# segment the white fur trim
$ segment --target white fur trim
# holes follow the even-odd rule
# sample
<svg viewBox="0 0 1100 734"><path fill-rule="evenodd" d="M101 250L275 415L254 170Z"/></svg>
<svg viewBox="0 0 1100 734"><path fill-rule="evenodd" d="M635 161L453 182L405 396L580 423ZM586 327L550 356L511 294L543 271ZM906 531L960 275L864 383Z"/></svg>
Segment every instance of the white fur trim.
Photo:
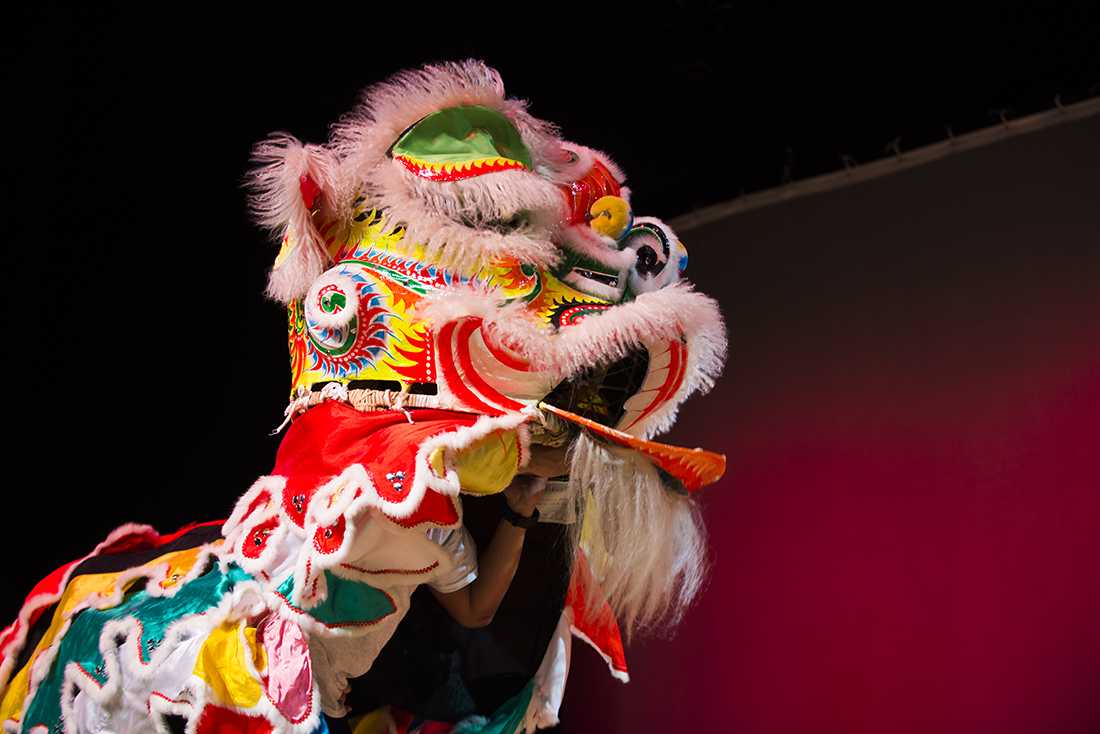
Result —
<svg viewBox="0 0 1100 734"><path fill-rule="evenodd" d="M560 146L555 126L529 115L524 101L505 99L504 85L498 72L475 58L462 61L441 63L402 71L364 91L360 105L333 127L331 146L345 161L345 167L357 173L359 178L385 157L390 147L408 127L431 113L454 106L478 105L495 109L508 117L516 126L538 165L545 162Z"/></svg>
<svg viewBox="0 0 1100 734"><path fill-rule="evenodd" d="M311 283L304 300L306 318L315 326L324 329L329 328L342 329L357 315L359 302L358 286L344 271L341 266L327 271ZM337 289L345 298L346 304L336 313L329 313L322 310L320 303L322 296L321 290Z"/></svg>
<svg viewBox="0 0 1100 734"><path fill-rule="evenodd" d="M88 554L73 562L59 581L56 593L43 593L27 599L17 616L15 633L1 652L4 661L0 665L0 695L5 691L16 660L23 646L30 627L30 618L36 610L54 604L61 598L74 570L84 561L96 555L122 538L133 534L158 536L157 531L152 526L136 523L126 523L116 528Z"/></svg>
<svg viewBox="0 0 1100 734"><path fill-rule="evenodd" d="M605 166L620 185L624 184L626 180L626 175L619 165L607 154L600 150L592 148L585 148L588 152ZM629 200L629 190L625 190L625 192L621 194L623 198Z"/></svg>
<svg viewBox="0 0 1100 734"><path fill-rule="evenodd" d="M600 234L586 224L580 224L563 228L561 236L565 245L580 254L610 267L625 271L634 263L635 257L633 252L618 249L616 241L611 238Z"/></svg>
<svg viewBox="0 0 1100 734"><path fill-rule="evenodd" d="M134 579L147 578L151 581L160 581L170 566L168 562L152 565L146 564L120 572L116 580L113 593L108 596L91 595L72 608L54 637L50 646L45 649L32 661L28 677L28 689L23 704L24 708L34 697L42 681L49 673L65 636L76 614L85 609L108 609L120 605L126 590ZM212 543L202 549L190 571L168 590L155 583L146 584L146 593L151 597L172 597L189 581L201 575L211 560L217 557L217 550ZM146 666L155 666L171 646L162 644L154 652ZM70 672L77 676L80 682L92 685L85 675L75 668L71 672L67 666L65 678L68 682ZM107 626L134 619L128 617L106 624L100 638L100 648L103 649ZM127 533L116 536L123 528L119 528L108 537L124 537ZM97 546L97 551L110 544L110 540ZM146 526L130 525L123 527L153 529ZM63 688L62 706L63 710L67 699ZM89 694L95 701L101 701L98 694ZM164 634L167 643L170 627ZM111 662L107 662L109 674Z"/></svg>
<svg viewBox="0 0 1100 734"><path fill-rule="evenodd" d="M648 438L667 429L674 422L676 407L692 393L708 391L723 368L727 344L724 322L715 300L693 290L690 284L682 282L645 294L554 333L534 320L521 301L501 307L501 294L473 289L454 289L425 298L418 306L415 316L432 324L433 328L468 315L484 319L484 331L528 360L534 369L552 371L563 380L596 365L624 358L630 351L663 341L685 338L688 350L687 368L682 386L668 403L634 427L635 434Z"/></svg>
<svg viewBox="0 0 1100 734"><path fill-rule="evenodd" d="M155 729L158 734L173 734L172 730L168 727L165 718L170 715L180 716L186 721L197 718L193 702L188 701L174 700L158 695L150 694L147 705Z"/></svg>
<svg viewBox="0 0 1100 734"><path fill-rule="evenodd" d="M404 226L407 231L398 248L424 246L424 258L438 260L442 265L459 270L475 269L501 257L511 257L537 265L553 265L561 255L552 242L553 227L564 213L565 197L550 183L532 173L520 170L507 170L457 182L435 182L417 178L398 163L386 159L371 171L362 188L370 203L384 211L387 227ZM488 226L492 220L509 218L522 211L533 213L534 219L528 226L503 234Z"/></svg>
<svg viewBox="0 0 1100 734"><path fill-rule="evenodd" d="M251 516L252 512L262 511L262 507L255 508L250 512L251 505L265 492L272 496L276 505L280 504L282 490L286 483L286 478L275 476L261 476L253 484L237 502L228 520L223 524L222 533L228 545L232 546L232 540L240 531L242 522Z"/></svg>
<svg viewBox="0 0 1100 734"><path fill-rule="evenodd" d="M320 189L319 210L327 221L332 221L347 202L339 200L348 197L341 187L337 174L337 161L334 155L323 146L305 145L289 134L278 133L254 146L252 160L258 166L250 175L249 184L253 192L250 201L252 211L258 223L272 230L279 242L289 237L285 258L274 266L270 274L267 295L285 304L304 296L311 282L326 268L329 259L324 240L313 221L312 212L302 199L300 184L301 176L309 176Z"/></svg>
<svg viewBox="0 0 1100 734"><path fill-rule="evenodd" d="M599 160L605 166L620 185L625 182L626 176L620 167L604 152L569 141L561 140L559 146L559 153L555 155L553 164L547 166L541 172L556 183L565 184L580 180L591 170L594 161ZM619 194L629 202L629 190L625 189ZM568 153L572 153L575 160L569 161Z"/></svg>
<svg viewBox="0 0 1100 734"><path fill-rule="evenodd" d="M101 688L84 674L74 662L66 666L62 688L62 712L66 720L71 719L74 687L108 712L120 706L123 682L131 687L136 683L149 684L159 666L168 658L175 647L195 638L205 639L212 631L226 622L234 621L242 644L247 648L243 635L247 620L261 615L268 611L263 599L263 590L256 581L242 581L213 608L201 613L182 618L168 627L162 644L155 650L148 663L141 663L136 655L140 637L140 625L133 616L113 621L104 626L99 643L107 671L107 683ZM150 695L147 705L151 714L155 706L158 714L175 713L187 718L186 732L195 734L203 708L209 704L250 716L261 716L271 723L274 731L289 734L310 734L319 723L321 714L318 689L313 686L309 716L296 723L288 722L266 696L262 696L254 707L245 710L213 700L208 685L192 676L187 687L189 700L166 700ZM247 655L245 661L246 669L262 687L262 678ZM158 720L153 726L160 728L163 724Z"/></svg>
<svg viewBox="0 0 1100 734"><path fill-rule="evenodd" d="M500 73L481 62L472 59L403 71L365 91L360 106L333 127L331 150L341 159L339 179L359 187L371 205L384 211L390 226L403 225L408 231L403 241L426 248L426 256L459 268L488 264L497 257L510 256L532 264L551 265L559 256L551 240L565 211L565 199L553 181L539 174L559 168L563 161L562 144L553 125L528 114L524 101L505 99ZM411 173L387 155L391 146L410 126L431 113L461 105L478 105L494 109L511 119L531 153L535 171L509 170L451 182L427 181ZM494 229L494 222L509 219L522 211L531 214L534 220L526 227L504 234Z"/></svg>
<svg viewBox="0 0 1100 734"><path fill-rule="evenodd" d="M137 618L129 616L106 623L99 636L99 648L104 660L107 680L103 686L89 678L75 662L65 665L60 692L62 715L67 723L74 720L73 705L77 694L83 695L109 714L126 705L122 700L123 686L131 693L135 684L148 685L175 650L187 641L204 637L227 620L238 620L238 630L249 620L266 612L263 588L257 581L240 581L214 608L177 619L166 628L163 640L144 662L139 653L141 625ZM79 610L87 608L111 608L121 603L125 589L134 578L147 577L154 581L160 580L167 568L165 562L128 569L121 573L111 597L93 596L73 609L50 647L40 653L31 668L28 692L22 706L33 699L43 678L48 674L72 619ZM210 697L207 687L193 677L188 687L196 689L191 701L163 699L150 694L147 711L154 715L153 728L163 731L163 715L174 712L188 719L186 731L195 734L199 714ZM265 695L253 709L243 710L216 704L252 716L262 716L272 723L275 731L290 734L310 734L321 720L319 693L314 685L310 716L295 725L286 721ZM170 596L179 592L187 582L198 577L215 558L222 572L227 572L228 564L216 542L203 546L190 572L169 590L153 582L145 587L150 596ZM135 531L155 533L149 526L128 525L114 531L88 558L122 537ZM4 731L19 732L23 722L5 721ZM262 679L246 659L246 664L259 683Z"/></svg>
<svg viewBox="0 0 1100 734"><path fill-rule="evenodd" d="M335 567L348 560L356 535L372 508L391 518L400 519L413 515L429 489L454 498L461 492L461 486L453 462L453 453L496 431L516 431L522 465L529 452L526 414L517 412L499 416L482 415L471 425L442 433L422 442L414 458L414 477L403 498L397 502L385 499L375 490L374 481L367 469L359 463L349 465L314 492L305 511L304 528L299 528L287 515L282 502L282 491L287 478L279 476L261 477L238 501L223 531L229 556L245 570L252 574L271 573L277 566L281 568L285 554L284 539L297 546L293 563L295 580L291 603L307 610L324 600L326 591L323 571ZM256 559L243 556L243 544L253 528L277 516L280 522L268 538L267 545ZM344 536L339 548L330 553L322 553L312 543L316 533L337 523L342 517L345 523ZM445 471L442 477L436 475L428 459L438 448L443 450ZM270 499L249 512L249 507L266 493L270 493ZM271 578L270 584L278 585L284 578Z"/></svg>

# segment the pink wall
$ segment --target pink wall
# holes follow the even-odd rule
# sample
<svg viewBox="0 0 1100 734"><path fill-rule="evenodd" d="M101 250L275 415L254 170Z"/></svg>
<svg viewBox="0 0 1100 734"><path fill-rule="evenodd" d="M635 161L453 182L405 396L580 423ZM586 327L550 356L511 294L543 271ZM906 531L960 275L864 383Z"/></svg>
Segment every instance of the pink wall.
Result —
<svg viewBox="0 0 1100 734"><path fill-rule="evenodd" d="M565 711L566 731L901 732L1094 732L1100 730L1100 243L1097 215L1100 121L1094 118L853 188L745 215L686 236L700 288L721 296L731 330L731 359L723 382L708 400L691 403L673 439L726 452L730 473L704 497L715 563L709 586L673 640L646 640L628 648L634 682L625 687L607 678L594 655L578 646Z"/></svg>

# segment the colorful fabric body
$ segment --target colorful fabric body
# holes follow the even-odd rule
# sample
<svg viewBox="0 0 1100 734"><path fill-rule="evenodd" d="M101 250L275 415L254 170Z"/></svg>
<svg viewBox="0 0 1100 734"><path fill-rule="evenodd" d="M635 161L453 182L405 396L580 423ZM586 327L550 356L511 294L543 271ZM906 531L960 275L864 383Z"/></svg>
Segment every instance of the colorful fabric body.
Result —
<svg viewBox="0 0 1100 734"><path fill-rule="evenodd" d="M722 476L725 457L651 441L672 425L683 400L712 386L725 358L725 329L716 303L683 280L687 251L667 224L634 213L624 175L605 154L559 139L554 126L529 114L521 101L506 99L499 75L478 61L409 70L370 90L325 145L304 145L282 134L256 146L253 211L282 245L270 273L267 294L287 308L292 393L274 466L237 500L228 521L192 526L166 537L145 526L123 526L90 554L58 569L36 586L16 621L0 635L0 722L5 732L225 732L316 734L328 731L324 716L363 715L356 731L527 733L556 723L575 635L596 647L617 679L628 680L617 615L630 626L654 622L655 610L683 608L702 581L702 533L690 493ZM536 447L569 448L568 473L545 521L528 532L525 559L500 610L511 621L466 637L510 660L492 704L439 705L440 692L420 685L403 708L375 700L368 711L347 706L354 680L383 672L388 641L417 646L430 662L440 625L397 633L422 584L450 594L477 579L477 536L464 522L464 502L490 502L525 471ZM441 684L477 666L454 645ZM628 550L633 563L615 565Z"/></svg>
<svg viewBox="0 0 1100 734"><path fill-rule="evenodd" d="M349 549L330 564L316 532L310 534L316 502L328 506L338 491L308 492L305 512L296 511L293 493L316 475L316 440L331 441L333 459L342 467L350 456L371 467L365 456L340 449L345 436L369 437L369 430L417 426L427 434L468 429L477 420L440 411L412 411L413 424L401 412L359 413L337 402L310 411L292 425L279 451L275 473L259 480L224 526L205 524L167 542L146 528L121 529L101 549L44 583L22 617L35 627L37 642L25 647L6 629L5 669L16 671L7 685L0 710L5 731L165 732L172 718L193 722L196 731L253 731L324 732L323 712L336 717L349 713L341 702L350 680L366 671L408 608L410 592L421 582L451 593L476 578L476 547L463 526L444 517L407 522L390 518L376 506L365 504L344 527L340 546ZM564 622L537 677L512 701L470 731L506 731L555 717L567 671L569 625ZM473 472L489 453L494 467L516 450L495 436L494 450L486 453L484 438L471 440L471 453L451 449L447 463ZM277 505L267 479L286 479ZM381 455L401 444L377 441ZM307 568L300 585L296 573ZM323 570L311 576L313 563Z"/></svg>
<svg viewBox="0 0 1100 734"><path fill-rule="evenodd" d="M467 484L477 492L499 492L514 476L526 445L524 430L513 421L442 410L359 411L339 401L327 401L296 418L282 441L272 473L258 480L223 526L207 525L165 540L147 528L121 529L101 549L40 583L19 622L4 632L4 670L11 675L1 704L5 731L162 731L173 716L193 723L197 731L218 731L229 725L255 731L316 732L324 726L321 712L337 717L348 713L341 701L351 679L365 672L406 612L412 590L421 583L452 593L476 578L476 546L462 525L456 493ZM27 627L34 627L37 641L27 646Z"/></svg>

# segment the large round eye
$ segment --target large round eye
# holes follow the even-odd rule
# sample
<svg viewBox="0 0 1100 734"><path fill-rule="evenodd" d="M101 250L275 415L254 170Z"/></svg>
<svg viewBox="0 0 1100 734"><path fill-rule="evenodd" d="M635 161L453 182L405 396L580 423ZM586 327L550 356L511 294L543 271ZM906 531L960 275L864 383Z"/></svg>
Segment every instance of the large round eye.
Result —
<svg viewBox="0 0 1100 734"><path fill-rule="evenodd" d="M635 257L629 277L631 287L636 292L643 292L664 286L666 278L661 277L670 257L670 243L664 232L656 226L648 223L642 223L634 226L621 241L622 250L633 250Z"/></svg>
<svg viewBox="0 0 1100 734"><path fill-rule="evenodd" d="M338 266L325 272L314 281L308 292L304 303L307 318L323 327L341 327L349 323L358 309L358 287L344 267Z"/></svg>

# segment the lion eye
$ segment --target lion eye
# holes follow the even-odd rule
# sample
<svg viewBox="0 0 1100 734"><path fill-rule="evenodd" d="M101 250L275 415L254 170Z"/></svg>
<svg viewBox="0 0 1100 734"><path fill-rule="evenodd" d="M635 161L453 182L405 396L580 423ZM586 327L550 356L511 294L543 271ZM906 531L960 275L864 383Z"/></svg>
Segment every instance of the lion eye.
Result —
<svg viewBox="0 0 1100 734"><path fill-rule="evenodd" d="M635 262L632 268L634 278L643 281L651 279L659 275L665 267L668 261L670 252L669 244L661 231L647 225L638 225L624 237L622 246L624 250L633 250L635 254Z"/></svg>
<svg viewBox="0 0 1100 734"><path fill-rule="evenodd" d="M637 249L636 262L634 268L639 275L650 277L656 275L662 270L666 263L661 261L653 248L647 244Z"/></svg>

